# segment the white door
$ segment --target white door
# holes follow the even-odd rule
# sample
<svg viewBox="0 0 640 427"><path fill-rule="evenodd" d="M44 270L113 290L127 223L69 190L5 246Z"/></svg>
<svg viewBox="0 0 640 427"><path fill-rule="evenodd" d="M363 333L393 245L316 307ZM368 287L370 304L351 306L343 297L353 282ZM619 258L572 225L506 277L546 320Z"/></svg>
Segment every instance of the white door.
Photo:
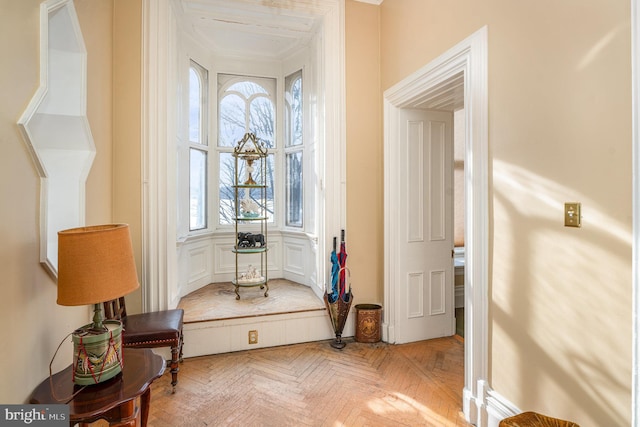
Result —
<svg viewBox="0 0 640 427"><path fill-rule="evenodd" d="M452 250L453 246L453 160L452 113L410 109L404 109L400 120L398 156L400 167L400 179L398 205L398 246L396 296L397 321L396 342L402 343L453 335L455 330Z"/></svg>

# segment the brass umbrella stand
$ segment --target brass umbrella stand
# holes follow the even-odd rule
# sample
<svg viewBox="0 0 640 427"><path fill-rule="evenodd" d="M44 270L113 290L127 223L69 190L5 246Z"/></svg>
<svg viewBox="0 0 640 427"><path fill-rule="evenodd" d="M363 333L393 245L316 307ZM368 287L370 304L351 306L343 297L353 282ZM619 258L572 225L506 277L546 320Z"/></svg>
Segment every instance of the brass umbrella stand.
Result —
<svg viewBox="0 0 640 427"><path fill-rule="evenodd" d="M350 309L353 299L353 295L351 289L350 272L347 268L343 268L338 271L340 272L347 271L349 278L349 284L348 291L344 292L341 296L339 295L334 299L325 289L324 301L327 308L335 335L335 339L330 344L333 348L342 349L347 345L342 339L342 334Z"/></svg>

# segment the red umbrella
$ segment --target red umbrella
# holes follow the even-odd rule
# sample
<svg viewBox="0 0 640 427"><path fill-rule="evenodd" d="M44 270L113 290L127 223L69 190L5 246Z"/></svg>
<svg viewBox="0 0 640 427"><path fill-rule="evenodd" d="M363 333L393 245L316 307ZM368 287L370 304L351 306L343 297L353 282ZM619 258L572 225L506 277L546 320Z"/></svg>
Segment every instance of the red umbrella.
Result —
<svg viewBox="0 0 640 427"><path fill-rule="evenodd" d="M346 251L345 234L344 228L341 232L341 240L340 251L338 255L338 259L340 267L340 275L339 279L340 297L344 297L346 284L344 267L345 269L347 255Z"/></svg>

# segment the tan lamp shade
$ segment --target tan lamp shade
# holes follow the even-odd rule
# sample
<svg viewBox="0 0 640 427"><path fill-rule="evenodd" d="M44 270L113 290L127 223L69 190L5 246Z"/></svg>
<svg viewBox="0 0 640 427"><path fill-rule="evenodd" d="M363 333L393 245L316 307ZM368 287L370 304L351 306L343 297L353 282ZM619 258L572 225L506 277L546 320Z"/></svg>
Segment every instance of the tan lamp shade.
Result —
<svg viewBox="0 0 640 427"><path fill-rule="evenodd" d="M66 306L97 304L126 295L139 287L129 228L128 224L110 224L76 228L60 231L58 235L58 292L57 303Z"/></svg>

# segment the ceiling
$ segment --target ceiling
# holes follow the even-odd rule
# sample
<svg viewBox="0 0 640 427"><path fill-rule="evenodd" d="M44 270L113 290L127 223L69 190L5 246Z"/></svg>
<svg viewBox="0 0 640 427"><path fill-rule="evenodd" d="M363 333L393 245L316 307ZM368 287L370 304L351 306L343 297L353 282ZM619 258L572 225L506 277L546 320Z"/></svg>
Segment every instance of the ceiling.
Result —
<svg viewBox="0 0 640 427"><path fill-rule="evenodd" d="M335 1L323 0L176 0L182 12L185 26L206 47L217 54L235 57L237 56L281 60L306 46L322 23L322 18Z"/></svg>
<svg viewBox="0 0 640 427"><path fill-rule="evenodd" d="M175 0L182 13L182 18L185 26L205 47L219 55L231 57L238 57L271 60L282 60L308 45L313 35L322 25L323 16L335 6L336 0ZM452 111L463 107L464 79L460 74L439 90L433 91L416 100L413 107L419 108ZM356 0L365 3L380 5L383 0Z"/></svg>

